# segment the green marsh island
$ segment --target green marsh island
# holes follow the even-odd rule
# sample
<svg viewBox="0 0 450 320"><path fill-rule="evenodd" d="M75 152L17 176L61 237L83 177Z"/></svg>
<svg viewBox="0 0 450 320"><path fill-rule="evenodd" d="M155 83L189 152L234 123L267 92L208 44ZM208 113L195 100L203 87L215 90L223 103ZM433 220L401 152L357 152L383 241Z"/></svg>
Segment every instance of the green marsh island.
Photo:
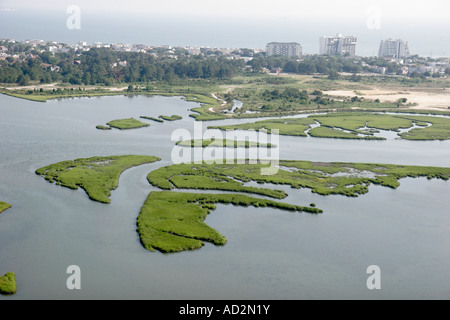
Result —
<svg viewBox="0 0 450 320"><path fill-rule="evenodd" d="M276 145L268 143L268 144L251 141L242 140L242 141L237 140L223 139L193 139L189 140L178 141L175 145L186 147L200 147L204 148L209 147L222 147L237 148L241 147L246 148L275 148Z"/></svg>
<svg viewBox="0 0 450 320"><path fill-rule="evenodd" d="M13 272L9 272L4 275L0 277L0 294L8 295L15 294L17 291L17 286L16 282L15 273Z"/></svg>
<svg viewBox="0 0 450 320"><path fill-rule="evenodd" d="M11 207L13 206L8 203L0 201L0 213L1 213L6 210L10 208Z"/></svg>
<svg viewBox="0 0 450 320"><path fill-rule="evenodd" d="M251 193L279 199L284 199L288 195L283 191L270 188L247 186L246 183L253 181L263 186L266 182L275 185L288 185L294 188L308 188L314 193L322 195L336 194L353 197L367 193L369 184L381 185L395 189L400 185L399 179L409 177L425 177L429 179L436 178L446 180L450 179L450 168L393 165L389 164L337 163L283 160L278 163L278 171L272 175L262 175L262 169L271 166L266 164L179 164L157 169L149 173L147 177L150 184L164 190L181 189L216 190Z"/></svg>
<svg viewBox="0 0 450 320"><path fill-rule="evenodd" d="M165 121L163 120L158 118L147 116L140 116L140 118L150 120L157 122L162 123Z"/></svg>
<svg viewBox="0 0 450 320"><path fill-rule="evenodd" d="M266 120L236 125L220 126L209 126L210 129L231 130L265 130L269 132L275 129L279 130L280 135L300 136L304 137L309 136L320 138L358 139L371 140L385 140L385 138L374 135L381 130L386 130L398 133L399 138L407 140L446 140L450 139L450 118L446 117L422 116L402 114L385 114L362 112L350 112L346 113L334 113L311 115L305 118L287 118ZM411 129L406 131L401 132L402 129Z"/></svg>
<svg viewBox="0 0 450 320"><path fill-rule="evenodd" d="M231 204L239 206L272 207L285 210L318 214L324 212L313 204L302 206L241 194L189 193L169 190L184 189L237 192L257 195L277 199L284 199L288 195L283 191L270 188L249 186L245 184L253 181L262 184L289 185L293 188L309 188L314 193L326 196L332 194L354 197L367 193L371 183L396 189L400 185L399 179L409 177L423 177L447 180L450 178L450 168L390 165L386 164L330 163L303 161L280 161L278 173L271 175L263 175L261 169L269 166L261 164L180 164L159 168L149 173L147 177L149 183L165 191L154 191L150 193L139 214L137 221L137 231L144 247L150 251L175 252L201 248L206 242L224 246L227 239L216 230L208 226L203 222L208 214L216 208L216 204Z"/></svg>
<svg viewBox="0 0 450 320"><path fill-rule="evenodd" d="M107 123L107 126L100 125L96 126L97 129L106 130L108 130L112 128L115 128L120 130L124 130L141 128L150 126L150 124L144 123L140 121L133 118L130 118L126 119L121 119L113 120Z"/></svg>
<svg viewBox="0 0 450 320"><path fill-rule="evenodd" d="M134 155L95 157L64 161L46 166L36 170L36 174L42 176L51 183L55 182L57 184L72 189L82 188L92 200L104 203L110 203L109 197L112 190L118 188L119 178L123 171L132 167L144 164L152 163L160 160L160 158L152 156Z"/></svg>
<svg viewBox="0 0 450 320"><path fill-rule="evenodd" d="M103 130L112 130L112 128L110 126L98 125L97 124L96 129Z"/></svg>
<svg viewBox="0 0 450 320"><path fill-rule="evenodd" d="M141 242L146 249L152 251L157 250L166 253L197 249L201 248L206 241L217 245L225 245L228 240L216 230L203 222L208 214L217 207L214 205L218 203L240 206L271 207L293 211L304 211L303 207L278 202L270 200L251 197L247 195L235 194L213 194L191 193L160 191L153 191L149 195L141 210L137 220L137 231L139 234Z"/></svg>
<svg viewBox="0 0 450 320"><path fill-rule="evenodd" d="M172 121L181 120L182 118L181 116L177 115L165 116L167 115L160 115L159 117L160 119L168 121Z"/></svg>

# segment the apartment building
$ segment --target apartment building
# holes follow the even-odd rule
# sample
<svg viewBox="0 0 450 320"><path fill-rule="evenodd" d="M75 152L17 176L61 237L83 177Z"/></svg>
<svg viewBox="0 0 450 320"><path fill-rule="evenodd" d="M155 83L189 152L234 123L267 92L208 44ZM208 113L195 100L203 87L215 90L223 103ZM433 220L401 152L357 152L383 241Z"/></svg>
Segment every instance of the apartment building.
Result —
<svg viewBox="0 0 450 320"><path fill-rule="evenodd" d="M272 56L277 55L291 57L301 57L302 55L302 48L300 44L296 42L290 42L286 43L278 42L272 42L267 44L266 49L267 56Z"/></svg>
<svg viewBox="0 0 450 320"><path fill-rule="evenodd" d="M354 56L356 55L356 51L357 37L353 36L343 36L342 34L338 34L335 36L324 36L320 38L320 47L319 54L324 55L347 55Z"/></svg>
<svg viewBox="0 0 450 320"><path fill-rule="evenodd" d="M380 45L379 52L378 56L381 57L399 59L406 58L410 56L409 46L408 41L406 41L399 39L388 39L386 40L382 40Z"/></svg>

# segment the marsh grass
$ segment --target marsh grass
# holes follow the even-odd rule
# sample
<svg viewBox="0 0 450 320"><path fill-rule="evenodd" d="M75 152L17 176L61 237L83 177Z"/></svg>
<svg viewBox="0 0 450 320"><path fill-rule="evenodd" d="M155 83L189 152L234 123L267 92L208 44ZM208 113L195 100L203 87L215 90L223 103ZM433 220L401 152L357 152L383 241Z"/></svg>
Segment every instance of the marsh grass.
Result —
<svg viewBox="0 0 450 320"><path fill-rule="evenodd" d="M134 129L151 126L149 124L141 122L140 121L133 118L129 118L127 119L123 119L113 120L107 123L107 125L113 128L119 129L121 130Z"/></svg>
<svg viewBox="0 0 450 320"><path fill-rule="evenodd" d="M59 162L36 170L36 174L43 176L48 181L72 189L77 189L80 187L85 190L91 200L106 203L110 203L109 197L112 190L118 188L119 178L123 171L129 168L140 165L154 162L161 160L153 156L127 155L122 156L94 157Z"/></svg>
<svg viewBox="0 0 450 320"><path fill-rule="evenodd" d="M211 147L224 147L237 148L241 147L246 148L273 148L277 146L270 143L266 144L250 141L244 141L225 139L192 139L190 140L177 141L176 145L186 147L200 147L204 148Z"/></svg>
<svg viewBox="0 0 450 320"><path fill-rule="evenodd" d="M6 210L12 207L13 206L8 203L0 201L0 213L1 213Z"/></svg>
<svg viewBox="0 0 450 320"><path fill-rule="evenodd" d="M385 138L380 137L376 137L369 135L363 136L359 136L357 132L353 131L347 132L331 127L321 126L316 128L312 128L308 133L311 137L322 138L348 139L367 140L385 140Z"/></svg>
<svg viewBox="0 0 450 320"><path fill-rule="evenodd" d="M273 129L278 129L280 135L301 136L306 137L308 134L313 137L322 138L354 139L377 140L385 140L385 138L374 136L377 130L387 130L399 133L399 138L410 140L445 140L450 139L450 118L425 116L414 116L402 114L392 114L361 112L347 112L343 113L328 113L324 115L310 115L306 118L295 118L273 119L235 125L221 126L210 126L207 128L225 130L267 130L269 134ZM414 128L408 132L400 133L400 129L405 129L412 128L415 124L424 128ZM320 123L319 127L311 127L316 123ZM363 128L369 128L365 131Z"/></svg>
<svg viewBox="0 0 450 320"><path fill-rule="evenodd" d="M16 282L15 273L11 272L9 272L4 275L0 277L0 294L8 295L15 294L17 291L17 286Z"/></svg>
<svg viewBox="0 0 450 320"><path fill-rule="evenodd" d="M233 130L253 130L260 131L265 130L269 134L274 130L279 130L279 134L281 135L300 136L305 137L308 135L304 132L311 127L309 126L315 124L314 119L310 118L289 118L287 119L274 119L258 121L254 123L248 123L235 125L217 126L209 126L208 129Z"/></svg>
<svg viewBox="0 0 450 320"><path fill-rule="evenodd" d="M450 118L435 117L409 116L404 116L420 125L420 122L431 123L431 125L424 128L415 128L407 132L401 133L400 135L403 139L412 140L446 140L450 139Z"/></svg>
<svg viewBox="0 0 450 320"><path fill-rule="evenodd" d="M227 241L225 237L216 230L204 223L206 216L216 208L215 204L230 204L238 206L272 207L292 211L307 211L313 213L321 213L319 209L302 207L294 205L276 202L271 200L261 199L239 194L208 194L161 191L153 191L149 195L143 206L137 219L137 231L140 237L140 241L147 250L153 251L157 250L165 253L199 249L207 242L220 246L225 245Z"/></svg>
<svg viewBox="0 0 450 320"><path fill-rule="evenodd" d="M256 164L180 164L160 168L149 173L147 179L151 184L164 190L170 190L175 188L230 191L251 193L269 196L274 198L283 199L287 195L283 191L245 186L245 182L255 181L262 184L266 183L284 185L289 185L293 188L308 188L314 193L325 195L336 194L354 197L367 193L369 185L372 183L396 189L399 185L399 179L407 177L424 177L448 180L450 176L450 168L393 165L383 164L335 163L329 163L305 161L280 161L278 172L273 175L262 175L260 169L268 165Z"/></svg>
<svg viewBox="0 0 450 320"><path fill-rule="evenodd" d="M150 120L161 123L165 122L164 121L164 120L148 116L140 116L140 118Z"/></svg>
<svg viewBox="0 0 450 320"><path fill-rule="evenodd" d="M112 128L108 126L101 125L97 125L96 128L96 129L103 130L111 130Z"/></svg>
<svg viewBox="0 0 450 320"><path fill-rule="evenodd" d="M160 115L159 118L167 121L172 121L181 120L182 118L181 116L177 115L165 116L167 115Z"/></svg>

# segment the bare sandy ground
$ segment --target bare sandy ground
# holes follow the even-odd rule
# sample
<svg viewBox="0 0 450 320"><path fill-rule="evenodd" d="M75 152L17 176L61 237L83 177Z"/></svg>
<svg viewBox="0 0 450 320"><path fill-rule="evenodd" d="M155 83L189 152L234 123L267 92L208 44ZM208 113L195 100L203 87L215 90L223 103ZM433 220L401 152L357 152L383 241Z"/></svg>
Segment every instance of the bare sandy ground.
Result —
<svg viewBox="0 0 450 320"><path fill-rule="evenodd" d="M433 90L421 89L406 90L403 88L398 90L392 89L383 89L375 88L368 90L360 90L356 91L350 90L342 90L324 91L324 94L339 97L351 97L358 96L370 100L378 99L382 102L394 102L401 98L406 98L408 103L418 104L409 108L414 109L437 110L449 110L450 104L450 89L431 89Z"/></svg>

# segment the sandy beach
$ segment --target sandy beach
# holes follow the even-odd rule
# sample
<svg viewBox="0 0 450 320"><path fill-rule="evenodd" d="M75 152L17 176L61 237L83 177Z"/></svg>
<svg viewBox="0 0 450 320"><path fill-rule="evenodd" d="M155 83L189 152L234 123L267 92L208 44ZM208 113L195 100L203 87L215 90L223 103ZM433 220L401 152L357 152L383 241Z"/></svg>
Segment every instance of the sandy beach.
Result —
<svg viewBox="0 0 450 320"><path fill-rule="evenodd" d="M373 88L375 89L354 91L350 90L340 90L324 91L324 94L335 97L351 97L358 96L370 100L374 100L378 99L382 102L394 102L402 98L406 98L408 103L416 104L410 107L411 109L440 110L448 110L450 107L450 89L429 89L429 90L422 88L420 90L416 89L406 90L403 88L395 90L396 89L387 89Z"/></svg>

